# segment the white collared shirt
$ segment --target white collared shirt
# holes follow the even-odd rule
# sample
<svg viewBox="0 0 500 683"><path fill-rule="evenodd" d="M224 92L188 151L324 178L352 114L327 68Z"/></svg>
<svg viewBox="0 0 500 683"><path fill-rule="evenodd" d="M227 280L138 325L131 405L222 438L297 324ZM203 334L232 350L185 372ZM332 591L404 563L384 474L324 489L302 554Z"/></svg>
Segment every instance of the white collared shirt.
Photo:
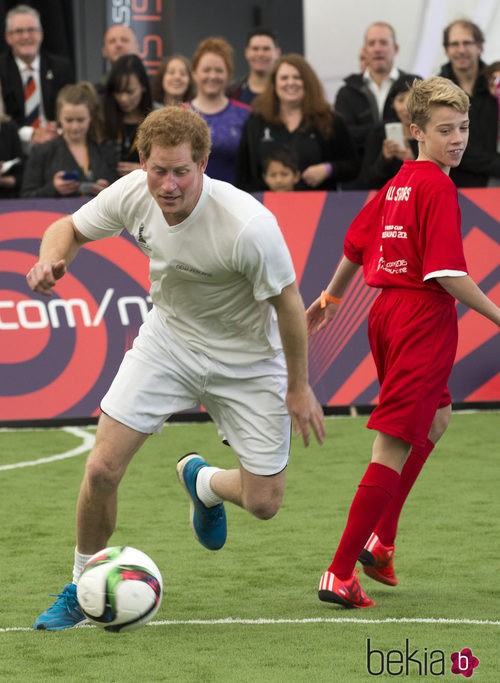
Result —
<svg viewBox="0 0 500 683"><path fill-rule="evenodd" d="M382 120L385 103L390 90L394 82L399 76L399 70L394 66L391 71L388 77L387 77L381 82L380 86L372 79L368 67L363 74L363 79L375 97L377 104L379 115L379 120Z"/></svg>
<svg viewBox="0 0 500 683"><path fill-rule="evenodd" d="M30 65L18 58L14 59L19 70L24 88L30 74L33 75L39 95L40 117L40 122L45 124L46 120L43 108L43 101L41 88L40 65L40 58L38 55ZM26 146L29 145L33 132L33 127L29 126L23 126L19 128L18 133L24 148L26 152Z"/></svg>

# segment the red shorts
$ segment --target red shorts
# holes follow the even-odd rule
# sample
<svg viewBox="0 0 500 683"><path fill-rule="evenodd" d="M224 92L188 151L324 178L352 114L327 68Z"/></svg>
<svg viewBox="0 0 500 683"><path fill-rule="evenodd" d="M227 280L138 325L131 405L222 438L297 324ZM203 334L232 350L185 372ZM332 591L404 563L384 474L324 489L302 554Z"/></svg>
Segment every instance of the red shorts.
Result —
<svg viewBox="0 0 500 683"><path fill-rule="evenodd" d="M380 385L379 403L368 420L367 427L400 438L413 445L424 446L437 409L449 405L451 398L447 385L456 354L458 334L455 300L448 295L422 290L387 289L382 291L370 310L368 332L371 350L375 361Z"/></svg>

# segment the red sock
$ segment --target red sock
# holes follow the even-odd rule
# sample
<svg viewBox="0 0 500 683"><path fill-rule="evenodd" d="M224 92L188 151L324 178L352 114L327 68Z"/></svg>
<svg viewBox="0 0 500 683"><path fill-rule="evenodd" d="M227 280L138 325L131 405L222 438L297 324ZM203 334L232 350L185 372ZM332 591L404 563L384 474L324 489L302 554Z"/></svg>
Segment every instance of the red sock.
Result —
<svg viewBox="0 0 500 683"><path fill-rule="evenodd" d="M377 463L370 463L360 483L350 508L346 526L329 570L342 580L347 580L352 574L359 555L375 526L398 488L400 476L398 472L384 465Z"/></svg>
<svg viewBox="0 0 500 683"><path fill-rule="evenodd" d="M397 491L378 522L374 530L383 544L390 546L394 545L396 536L399 518L404 504L408 495L434 446L433 442L427 439L425 446L420 448L413 447L401 473L399 486Z"/></svg>

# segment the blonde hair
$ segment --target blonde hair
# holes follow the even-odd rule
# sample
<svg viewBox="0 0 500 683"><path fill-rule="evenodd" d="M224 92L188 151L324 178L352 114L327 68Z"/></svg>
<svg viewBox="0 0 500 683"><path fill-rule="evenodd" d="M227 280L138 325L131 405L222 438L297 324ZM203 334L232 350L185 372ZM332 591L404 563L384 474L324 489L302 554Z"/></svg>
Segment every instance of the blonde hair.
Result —
<svg viewBox="0 0 500 683"><path fill-rule="evenodd" d="M61 109L64 104L77 105L85 105L89 112L91 120L88 133L89 138L99 145L104 139L104 115L101 101L97 92L91 82L84 81L74 84L69 84L62 87L57 96L56 101L56 114L59 119Z"/></svg>
<svg viewBox="0 0 500 683"><path fill-rule="evenodd" d="M168 106L151 112L139 126L137 136L137 144L138 148L145 159L149 158L153 144L157 144L161 147L174 147L187 142L191 147L192 158L195 163L199 163L209 155L211 144L210 132L207 124L197 113L183 106Z"/></svg>
<svg viewBox="0 0 500 683"><path fill-rule="evenodd" d="M233 78L234 70L234 61L233 57L234 51L231 45L222 37L210 37L201 41L198 45L194 53L192 60L192 69L195 71L201 58L207 53L214 54L222 58L225 64L228 74L228 78L229 82Z"/></svg>
<svg viewBox="0 0 500 683"><path fill-rule="evenodd" d="M410 116L410 121L423 129L429 121L434 107L443 106L451 107L457 111L464 114L468 112L470 105L470 101L468 95L459 86L449 79L438 76L434 76L421 80L414 79L406 105Z"/></svg>

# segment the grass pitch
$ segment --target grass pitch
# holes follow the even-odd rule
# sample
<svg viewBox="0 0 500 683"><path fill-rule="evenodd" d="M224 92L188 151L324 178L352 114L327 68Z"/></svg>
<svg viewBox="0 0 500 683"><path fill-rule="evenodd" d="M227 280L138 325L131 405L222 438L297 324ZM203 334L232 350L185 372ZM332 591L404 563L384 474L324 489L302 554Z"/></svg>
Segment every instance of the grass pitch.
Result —
<svg viewBox="0 0 500 683"><path fill-rule="evenodd" d="M133 460L120 489L118 526L109 544L134 545L151 555L162 571L165 588L164 602L153 623L132 633L114 634L87 627L54 633L31 631L32 622L71 577L74 541L74 509L86 455L75 452L82 443L81 433L92 434L93 430L0 431L0 497L3 514L0 530L0 680L8 682L55 681L193 681L294 682L325 681L336 683L392 679L461 681L451 670L450 654L470 648L479 661L471 680L496 683L500 680L498 656L500 629L497 575L500 508L498 467L499 413L454 414L449 430L428 461L408 501L400 523L396 559L399 586L393 589L364 578L363 587L378 605L370 610L347 610L317 601L318 579L330 561L343 528L351 499L368 462L373 434L364 428L366 418L328 418L326 444L307 449L294 437L285 501L277 517L263 523L238 508L227 506L229 532L226 547L214 554L195 542L188 525L188 499L177 481L174 467L179 456L196 449L212 464L230 468L236 464L231 450L221 446L212 423L168 425L160 436L151 438ZM54 460L51 456L71 453L72 457Z"/></svg>

